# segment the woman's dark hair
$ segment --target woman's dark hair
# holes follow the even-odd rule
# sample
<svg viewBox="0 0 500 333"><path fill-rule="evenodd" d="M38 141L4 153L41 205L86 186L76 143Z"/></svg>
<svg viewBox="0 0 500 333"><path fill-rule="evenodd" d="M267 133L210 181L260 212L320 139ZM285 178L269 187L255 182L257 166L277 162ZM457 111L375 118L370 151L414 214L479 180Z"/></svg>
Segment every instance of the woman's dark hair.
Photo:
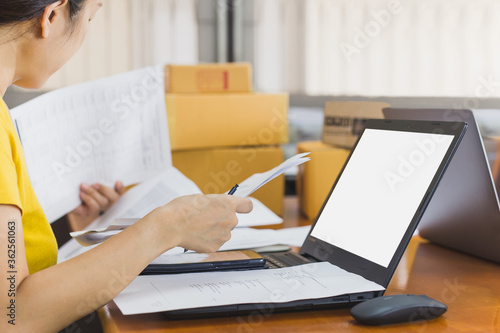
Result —
<svg viewBox="0 0 500 333"><path fill-rule="evenodd" d="M4 25L13 24L40 18L47 6L57 1L58 0L0 0L0 26ZM70 12L70 19L75 18L81 10L86 0L68 0Z"/></svg>

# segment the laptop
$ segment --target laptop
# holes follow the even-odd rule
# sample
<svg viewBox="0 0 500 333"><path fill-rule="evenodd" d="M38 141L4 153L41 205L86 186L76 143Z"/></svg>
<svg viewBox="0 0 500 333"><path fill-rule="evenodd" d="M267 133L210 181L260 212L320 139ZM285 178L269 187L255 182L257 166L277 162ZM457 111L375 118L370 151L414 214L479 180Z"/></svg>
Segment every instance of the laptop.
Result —
<svg viewBox="0 0 500 333"><path fill-rule="evenodd" d="M497 192L488 161L480 132L471 110L447 109L403 109L389 108L383 110L384 116L389 119L400 119L446 121L462 121L468 123L468 129L454 157L438 187L422 218L418 228L420 235L433 243L495 262L500 264L500 206Z"/></svg>
<svg viewBox="0 0 500 333"><path fill-rule="evenodd" d="M463 122L434 122L378 119L368 121L316 218L311 229L298 254L292 252L275 254L276 261L284 259L285 266L303 265L304 271L313 264L316 269L320 266L336 273L320 274L321 269L308 271L306 279L333 286L340 291L327 294L321 289L312 297L292 298L297 293L303 293L303 289L296 289L286 301L275 301L274 295L277 287L267 287L265 280L259 280L257 276L281 275L296 268L300 270L301 266L259 270L211 273L195 273L179 275L142 276L133 281L114 301L123 313L128 314L160 312L170 318L186 318L241 315L255 312L268 314L276 312L323 308L350 307L362 301L383 295L396 268L416 228L418 223L464 134L467 124ZM233 300L225 303L213 303L223 292ZM234 289L245 290L244 295L239 292L235 298ZM245 281L238 280L233 276L244 277ZM247 292L244 285L249 285Z"/></svg>

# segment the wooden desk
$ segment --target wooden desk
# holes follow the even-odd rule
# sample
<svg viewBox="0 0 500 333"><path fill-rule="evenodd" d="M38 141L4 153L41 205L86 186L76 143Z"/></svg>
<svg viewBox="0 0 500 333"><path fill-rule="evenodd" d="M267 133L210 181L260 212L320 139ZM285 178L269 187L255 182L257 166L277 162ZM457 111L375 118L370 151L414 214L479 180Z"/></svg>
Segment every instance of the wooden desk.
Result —
<svg viewBox="0 0 500 333"><path fill-rule="evenodd" d="M168 320L160 314L153 314L129 316L123 316L113 302L98 311L106 333L127 332L235 332L240 333L263 332L429 332L500 332L500 265L494 264L446 249L426 242L418 237L414 237L402 259L385 295L406 293L424 294L441 301L450 307L443 317L431 321L409 324L404 324L381 327L368 327L357 325L350 315L348 309L337 309L271 314L258 314L224 318L184 320ZM311 224L300 217L297 210L297 202L295 198L286 198L285 226L290 227Z"/></svg>

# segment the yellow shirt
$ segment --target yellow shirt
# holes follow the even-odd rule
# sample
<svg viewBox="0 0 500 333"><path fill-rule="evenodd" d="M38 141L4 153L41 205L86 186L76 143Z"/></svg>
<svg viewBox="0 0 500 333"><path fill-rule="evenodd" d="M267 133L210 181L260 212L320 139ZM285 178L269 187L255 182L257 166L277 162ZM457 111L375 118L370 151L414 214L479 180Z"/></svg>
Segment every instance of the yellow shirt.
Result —
<svg viewBox="0 0 500 333"><path fill-rule="evenodd" d="M13 125L7 107L0 97L0 204L8 204L17 206L21 211L27 261L30 274L32 274L43 269L56 264L57 258L57 245L55 237L44 213L35 194L28 175L24 154L21 144Z"/></svg>

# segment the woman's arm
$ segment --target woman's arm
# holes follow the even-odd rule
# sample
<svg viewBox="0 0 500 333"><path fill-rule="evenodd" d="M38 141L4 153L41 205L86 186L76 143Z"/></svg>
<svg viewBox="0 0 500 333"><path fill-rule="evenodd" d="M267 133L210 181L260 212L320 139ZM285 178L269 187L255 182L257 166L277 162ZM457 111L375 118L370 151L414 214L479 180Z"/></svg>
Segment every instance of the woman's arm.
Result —
<svg viewBox="0 0 500 333"><path fill-rule="evenodd" d="M230 239L230 232L237 223L235 212L245 213L251 211L252 205L250 199L224 195L192 195L175 199L168 204L156 209L139 221L97 247L77 257L29 276L24 251L20 211L14 206L0 205L0 223L2 227L0 231L0 267L5 275L9 270L7 264L8 257L6 241L8 237L7 225L10 220L15 221L18 234L16 245L18 249L16 261L18 266L16 280L17 290L15 298L15 326L9 325L4 314L0 327L2 332L54 332L108 303L136 277L150 262L164 252L176 246L187 248L200 252L214 252L225 242ZM9 281L1 281L0 307L6 310L12 300L5 291L9 289Z"/></svg>

